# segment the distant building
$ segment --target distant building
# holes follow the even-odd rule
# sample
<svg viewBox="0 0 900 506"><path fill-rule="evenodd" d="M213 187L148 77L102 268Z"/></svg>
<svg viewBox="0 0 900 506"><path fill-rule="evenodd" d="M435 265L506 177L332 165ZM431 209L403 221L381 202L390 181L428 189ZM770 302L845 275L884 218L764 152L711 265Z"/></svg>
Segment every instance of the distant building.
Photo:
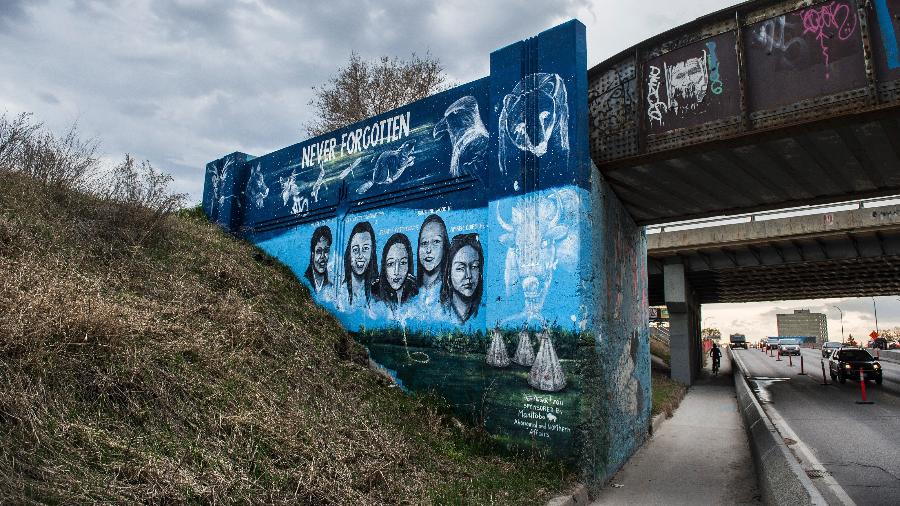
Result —
<svg viewBox="0 0 900 506"><path fill-rule="evenodd" d="M811 336L815 337L815 343L821 344L827 341L828 332L827 327L827 319L825 314L817 313L812 313L808 310L796 310L791 314L777 314L777 328L779 337L790 337Z"/></svg>

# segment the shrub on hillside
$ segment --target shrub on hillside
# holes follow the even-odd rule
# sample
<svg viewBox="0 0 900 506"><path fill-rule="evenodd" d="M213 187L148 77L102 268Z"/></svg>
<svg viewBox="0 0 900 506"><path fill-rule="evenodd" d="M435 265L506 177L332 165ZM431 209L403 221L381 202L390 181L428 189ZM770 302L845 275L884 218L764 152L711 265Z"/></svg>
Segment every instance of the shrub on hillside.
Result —
<svg viewBox="0 0 900 506"><path fill-rule="evenodd" d="M31 114L22 114L12 119L0 114L0 172L13 172L22 174L38 181L49 191L56 191L59 198L67 198L74 213L85 218L81 223L83 227L87 224L94 229L85 231L108 240L120 240L131 246L144 246L164 236L169 227L169 216L183 206L186 196L171 190L172 177L152 166L148 161L138 162L127 153L122 162L107 170L101 166L97 140L81 140L75 124L61 137L45 129L41 123L33 122ZM96 198L72 198L72 195L57 190L73 190Z"/></svg>
<svg viewBox="0 0 900 506"><path fill-rule="evenodd" d="M32 122L30 114L22 114L12 120L7 119L5 115L0 116L0 168L25 174L47 185L79 190L89 190L99 170L98 142L92 139L82 140L78 131L77 124L73 124L64 135L58 136L44 128L42 124Z"/></svg>
<svg viewBox="0 0 900 506"><path fill-rule="evenodd" d="M131 246L141 246L163 235L169 228L168 218L174 212L181 208L186 198L184 194L172 193L169 187L173 180L172 176L156 169L147 161L138 163L127 153L123 162L115 166L109 173L105 182L99 189L100 196L107 201L117 204L111 207L107 219L113 230Z"/></svg>
<svg viewBox="0 0 900 506"><path fill-rule="evenodd" d="M12 169L13 161L20 149L23 143L32 137L41 125L31 123L30 115L24 113L11 120L7 118L5 114L0 116L0 172Z"/></svg>

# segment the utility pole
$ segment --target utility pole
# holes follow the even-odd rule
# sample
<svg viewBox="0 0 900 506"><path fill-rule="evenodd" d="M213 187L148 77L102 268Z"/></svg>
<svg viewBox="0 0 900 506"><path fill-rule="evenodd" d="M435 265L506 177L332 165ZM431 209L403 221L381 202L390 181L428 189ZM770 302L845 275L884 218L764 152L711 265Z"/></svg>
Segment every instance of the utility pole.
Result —
<svg viewBox="0 0 900 506"><path fill-rule="evenodd" d="M843 314L842 309L835 305L832 306L840 312L841 328L841 334L842 338L841 340L842 344L845 341L844 336L843 318Z"/></svg>
<svg viewBox="0 0 900 506"><path fill-rule="evenodd" d="M877 307L876 302L874 297L871 297L873 302L874 315L875 321L875 331L880 335L878 327L877 312Z"/></svg>

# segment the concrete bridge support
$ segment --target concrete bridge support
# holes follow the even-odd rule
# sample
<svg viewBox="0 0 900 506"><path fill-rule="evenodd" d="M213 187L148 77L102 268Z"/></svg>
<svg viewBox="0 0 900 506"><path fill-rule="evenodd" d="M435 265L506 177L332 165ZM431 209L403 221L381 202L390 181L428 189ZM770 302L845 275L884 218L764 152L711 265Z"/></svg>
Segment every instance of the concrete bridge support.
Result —
<svg viewBox="0 0 900 506"><path fill-rule="evenodd" d="M691 385L695 380L700 369L701 360L700 331L700 309L685 273L685 267L682 263L664 265L664 289L666 305L669 313L670 339L671 375L673 379L687 385Z"/></svg>

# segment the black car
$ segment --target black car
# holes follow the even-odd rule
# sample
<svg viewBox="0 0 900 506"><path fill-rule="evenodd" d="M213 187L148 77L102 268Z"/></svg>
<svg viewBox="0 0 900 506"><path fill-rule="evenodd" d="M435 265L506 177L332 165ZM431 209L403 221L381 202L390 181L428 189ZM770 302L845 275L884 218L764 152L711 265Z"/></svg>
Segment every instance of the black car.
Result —
<svg viewBox="0 0 900 506"><path fill-rule="evenodd" d="M874 380L876 384L881 385L883 380L882 368L877 358L874 358L868 351L858 348L840 348L832 353L829 362L829 369L832 380L837 380L844 384L848 378L858 380L862 368L865 380Z"/></svg>

